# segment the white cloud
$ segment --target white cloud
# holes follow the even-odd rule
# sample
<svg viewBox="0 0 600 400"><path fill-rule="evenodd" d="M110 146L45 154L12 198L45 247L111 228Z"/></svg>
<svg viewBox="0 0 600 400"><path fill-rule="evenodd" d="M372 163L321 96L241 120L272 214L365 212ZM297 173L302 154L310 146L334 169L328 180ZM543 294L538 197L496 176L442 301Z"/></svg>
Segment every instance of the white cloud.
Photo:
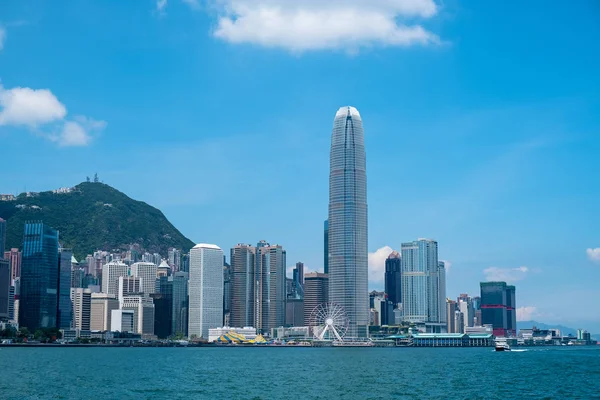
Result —
<svg viewBox="0 0 600 400"><path fill-rule="evenodd" d="M530 268L523 266L516 268L504 268L490 267L484 270L485 279L488 281L504 281L508 283L519 281L525 278Z"/></svg>
<svg viewBox="0 0 600 400"><path fill-rule="evenodd" d="M182 0L183 2L192 8L197 9L200 7L200 4L198 0Z"/></svg>
<svg viewBox="0 0 600 400"><path fill-rule="evenodd" d="M593 262L600 262L600 248L596 248L592 249L593 248L588 248L586 251L588 258Z"/></svg>
<svg viewBox="0 0 600 400"><path fill-rule="evenodd" d="M0 125L25 125L31 127L35 127L39 125L63 119L67 112L65 106L47 89L35 89L18 87L6 90L0 85Z"/></svg>
<svg viewBox="0 0 600 400"><path fill-rule="evenodd" d="M4 49L3 48L6 37L6 30L2 27L0 25L0 50Z"/></svg>
<svg viewBox="0 0 600 400"><path fill-rule="evenodd" d="M388 257L394 250L389 246L384 246L373 252L368 253L368 263L369 283L379 284L384 281L385 265L385 261Z"/></svg>
<svg viewBox="0 0 600 400"><path fill-rule="evenodd" d="M156 8L159 13L162 13L166 7L167 5L167 0L156 0Z"/></svg>
<svg viewBox="0 0 600 400"><path fill-rule="evenodd" d="M62 147L77 147L86 146L90 144L93 138L92 133L102 130L106 125L106 121L97 121L81 116L75 118L75 121L66 121L60 133L56 135L51 136L50 139L58 143Z"/></svg>
<svg viewBox="0 0 600 400"><path fill-rule="evenodd" d="M72 120L66 120L67 109L49 89L35 89L19 87L6 89L0 84L0 125L26 126L42 136L63 146L86 146L92 141L92 133L101 131L106 126L106 122L94 120L83 116L77 116ZM38 127L51 124L50 129L55 129L59 126L59 133L45 133Z"/></svg>
<svg viewBox="0 0 600 400"><path fill-rule="evenodd" d="M517 317L516 315L517 321L529 321L533 319L537 316L539 315L535 306L525 306L521 307L518 307L516 311Z"/></svg>
<svg viewBox="0 0 600 400"><path fill-rule="evenodd" d="M214 36L232 43L250 43L268 47L284 48L296 52L329 49L343 49L355 51L362 47L378 45L385 46L402 46L435 44L440 42L438 36L428 31L419 24L407 25L401 21L407 18L430 18L438 12L434 0L297 0L212 0L220 14Z"/></svg>

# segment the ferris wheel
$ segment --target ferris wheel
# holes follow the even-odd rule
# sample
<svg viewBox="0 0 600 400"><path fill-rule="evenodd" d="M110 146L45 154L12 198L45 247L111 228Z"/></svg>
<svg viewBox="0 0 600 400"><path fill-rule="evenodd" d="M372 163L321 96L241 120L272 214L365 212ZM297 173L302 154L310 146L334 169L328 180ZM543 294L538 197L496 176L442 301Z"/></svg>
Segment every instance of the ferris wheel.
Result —
<svg viewBox="0 0 600 400"><path fill-rule="evenodd" d="M343 307L336 303L322 303L315 307L311 314L309 326L315 338L321 340L335 340L342 341L348 329L349 323L349 318Z"/></svg>

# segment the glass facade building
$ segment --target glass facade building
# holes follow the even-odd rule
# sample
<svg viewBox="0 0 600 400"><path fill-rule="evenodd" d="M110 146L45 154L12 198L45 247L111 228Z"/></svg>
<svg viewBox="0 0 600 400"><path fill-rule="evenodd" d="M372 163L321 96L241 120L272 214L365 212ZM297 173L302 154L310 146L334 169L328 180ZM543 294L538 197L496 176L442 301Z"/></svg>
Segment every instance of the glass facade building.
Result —
<svg viewBox="0 0 600 400"><path fill-rule="evenodd" d="M173 274L172 281L172 326L171 333L175 335L180 334L187 337L188 319L188 273L186 272L180 271Z"/></svg>
<svg viewBox="0 0 600 400"><path fill-rule="evenodd" d="M231 295L230 324L234 327L249 327L254 325L255 305L254 293L256 284L255 279L255 269L256 247L245 244L237 244L231 251L231 269L230 274L231 284Z"/></svg>
<svg viewBox="0 0 600 400"><path fill-rule="evenodd" d="M328 229L328 252L329 300L343 306L349 317L350 322L347 337L367 337L367 327L369 322L368 293L368 227L366 171L366 159L362 121L359 113L355 107L341 107L336 114L332 134L330 162Z"/></svg>
<svg viewBox="0 0 600 400"><path fill-rule="evenodd" d="M400 255L397 251L393 251L388 257L385 262L385 292L387 295L387 300L393 303L396 308L398 304L402 302L402 295L401 280L402 276L401 265L401 259Z"/></svg>
<svg viewBox="0 0 600 400"><path fill-rule="evenodd" d="M63 329L70 329L73 316L73 306L71 298L71 281L73 252L69 249L60 248L59 251L59 260L58 303L57 318L58 328Z"/></svg>
<svg viewBox="0 0 600 400"><path fill-rule="evenodd" d="M515 287L506 284L506 282L480 282L481 296L481 312L482 324L491 324L493 327L493 334L496 336L516 336L516 308Z"/></svg>
<svg viewBox="0 0 600 400"><path fill-rule="evenodd" d="M27 328L32 332L39 328L46 328L57 327L58 271L58 232L41 222L26 222L24 230L24 234L20 284L19 319L19 325Z"/></svg>

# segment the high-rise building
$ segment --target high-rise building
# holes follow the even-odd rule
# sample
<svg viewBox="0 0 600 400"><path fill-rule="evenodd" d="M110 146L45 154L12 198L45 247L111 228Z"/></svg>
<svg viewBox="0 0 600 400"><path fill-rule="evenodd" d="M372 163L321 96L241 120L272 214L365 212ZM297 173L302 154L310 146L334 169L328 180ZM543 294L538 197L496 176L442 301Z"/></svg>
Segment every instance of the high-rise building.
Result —
<svg viewBox="0 0 600 400"><path fill-rule="evenodd" d="M257 245L257 249L255 275L257 285L255 293L256 315L254 326L258 332L269 333L272 328L284 326L285 322L286 302L286 253L280 245L271 245L263 241Z"/></svg>
<svg viewBox="0 0 600 400"><path fill-rule="evenodd" d="M175 272L180 270L181 260L181 250L179 250L175 248L169 248L168 251L168 263Z"/></svg>
<svg viewBox="0 0 600 400"><path fill-rule="evenodd" d="M172 315L172 327L171 332L175 335L181 334L179 335L187 336L188 321L188 273L186 272L180 271L173 274L172 286L173 298L172 302L173 306Z"/></svg>
<svg viewBox="0 0 600 400"><path fill-rule="evenodd" d="M4 256L5 252L6 234L6 222L4 219L0 218L0 259Z"/></svg>
<svg viewBox="0 0 600 400"><path fill-rule="evenodd" d="M286 302L286 326L305 326L304 317L304 299L291 298L293 299L288 298Z"/></svg>
<svg viewBox="0 0 600 400"><path fill-rule="evenodd" d="M438 310L439 314L439 322L445 324L447 321L446 296L446 265L444 261L439 261L438 264L437 285L438 283L438 298L439 306Z"/></svg>
<svg viewBox="0 0 600 400"><path fill-rule="evenodd" d="M58 328L63 329L70 329L72 325L73 313L73 308L71 290L71 284L72 264L73 254L71 249L59 248L59 256L58 297L58 305L57 316Z"/></svg>
<svg viewBox="0 0 600 400"><path fill-rule="evenodd" d="M19 310L19 325L28 328L31 333L40 328L57 328L57 319L58 269L58 232L41 222L26 222L24 229L24 235L20 287Z"/></svg>
<svg viewBox="0 0 600 400"><path fill-rule="evenodd" d="M324 267L324 273L328 275L329 265L329 233L328 220L324 220L324 259L323 263Z"/></svg>
<svg viewBox="0 0 600 400"><path fill-rule="evenodd" d="M147 295L139 294L141 295L132 295L124 296L121 306L121 310L132 310L134 314L133 331L142 335L154 335L154 308L153 299Z"/></svg>
<svg viewBox="0 0 600 400"><path fill-rule="evenodd" d="M231 291L231 266L224 261L223 276L224 283L223 306L223 326L229 326L230 321L231 297L232 292Z"/></svg>
<svg viewBox="0 0 600 400"><path fill-rule="evenodd" d="M454 323L453 321L454 328L454 332L452 333L463 333L465 332L464 321L464 314L459 310L458 310L454 312Z"/></svg>
<svg viewBox="0 0 600 400"><path fill-rule="evenodd" d="M142 290L143 284L143 279L138 277L128 276L118 276L118 281L117 298L122 305L125 296L134 295L144 294Z"/></svg>
<svg viewBox="0 0 600 400"><path fill-rule="evenodd" d="M11 311L11 304L10 297L11 289L10 268L9 261L4 259L0 258L0 321L10 319Z"/></svg>
<svg viewBox="0 0 600 400"><path fill-rule="evenodd" d="M253 246L245 244L239 244L232 248L230 257L231 265L231 299L230 322L233 327L249 327L254 325L255 300L254 296L255 290L255 271L256 248Z"/></svg>
<svg viewBox="0 0 600 400"><path fill-rule="evenodd" d="M4 251L4 258L9 261L11 272L11 280L21 277L21 269L22 253L16 248L11 248L11 251Z"/></svg>
<svg viewBox="0 0 600 400"><path fill-rule="evenodd" d="M304 283L304 263L300 262L297 262L295 267L293 271L293 279L296 284L302 286Z"/></svg>
<svg viewBox="0 0 600 400"><path fill-rule="evenodd" d="M402 300L402 281L401 256L397 251L393 251L388 257L385 262L385 291L388 301L392 302L395 309Z"/></svg>
<svg viewBox="0 0 600 400"><path fill-rule="evenodd" d="M445 271L441 271L444 276L440 281L440 266L438 259L438 245L436 241L428 239L419 239L415 241L401 244L402 284L402 303L404 314L404 320L410 322L423 322L429 325L433 331L440 331L443 324L445 329L446 322L443 318L446 310L439 296L445 294L445 288L440 288L441 282L445 287Z"/></svg>
<svg viewBox="0 0 600 400"><path fill-rule="evenodd" d="M474 321L475 313L471 297L467 294L460 294L457 301L458 310L463 314L464 326L465 330L468 327L474 327Z"/></svg>
<svg viewBox="0 0 600 400"><path fill-rule="evenodd" d="M190 250L189 297L188 335L200 337L208 340L208 329L220 327L223 322L223 252L218 246L210 244L199 244Z"/></svg>
<svg viewBox="0 0 600 400"><path fill-rule="evenodd" d="M490 324L493 328L493 334L498 337L507 336L516 336L516 310L515 287L506 284L506 282L480 282L481 296L481 303L482 325Z"/></svg>
<svg viewBox="0 0 600 400"><path fill-rule="evenodd" d="M359 112L353 107L341 107L336 114L332 134L330 161L328 236L329 257L328 264L329 286L329 300L343 306L349 317L349 327L347 335L351 337L367 337L367 326L369 322L368 293L368 243L366 161L363 126Z"/></svg>
<svg viewBox="0 0 600 400"><path fill-rule="evenodd" d="M119 310L119 300L113 295L108 295L104 293L91 293L90 327L92 331L111 331L111 314L113 310Z"/></svg>
<svg viewBox="0 0 600 400"><path fill-rule="evenodd" d="M164 291L151 294L155 306L154 321L154 334L160 339L164 339L170 337L172 332L172 307L173 309L172 300L172 292L169 292L169 288L172 290L172 285L167 284L163 286ZM163 279L168 282L168 277Z"/></svg>
<svg viewBox="0 0 600 400"><path fill-rule="evenodd" d="M124 332L137 333L135 326L136 316L134 310L130 309L118 309L111 311L111 331L120 332Z"/></svg>
<svg viewBox="0 0 600 400"><path fill-rule="evenodd" d="M304 287L304 324L306 325L310 323L310 318L313 311L318 305L329 302L328 274L316 272L306 273L304 279L305 284Z"/></svg>
<svg viewBox="0 0 600 400"><path fill-rule="evenodd" d="M72 328L82 330L90 330L91 314L91 297L92 293L90 289L72 288L70 294L70 299L73 305L72 322Z"/></svg>
<svg viewBox="0 0 600 400"><path fill-rule="evenodd" d="M102 292L107 294L114 295L118 295L118 277L125 277L129 276L129 266L119 261L111 261L111 262L104 264L102 268Z"/></svg>
<svg viewBox="0 0 600 400"><path fill-rule="evenodd" d="M145 262L139 262L131 265L131 273L134 277L138 277L142 279L142 283L141 292L146 294L150 294L155 293L155 289L156 285L155 282L157 278L157 272L158 268L156 264Z"/></svg>
<svg viewBox="0 0 600 400"><path fill-rule="evenodd" d="M446 304L447 326L447 332L450 333L457 333L455 322L455 312L459 310L458 309L457 302L450 299L446 299Z"/></svg>

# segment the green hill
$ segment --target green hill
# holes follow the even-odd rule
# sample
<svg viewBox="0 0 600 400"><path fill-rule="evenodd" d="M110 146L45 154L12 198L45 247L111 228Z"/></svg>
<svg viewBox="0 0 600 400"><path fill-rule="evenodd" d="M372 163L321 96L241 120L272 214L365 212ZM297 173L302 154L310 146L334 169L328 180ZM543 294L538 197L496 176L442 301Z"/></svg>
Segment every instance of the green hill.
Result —
<svg viewBox="0 0 600 400"><path fill-rule="evenodd" d="M108 185L101 183L84 182L78 185L69 193L42 192L28 198L25 194L19 195L15 201L0 201L0 216L7 221L7 247L22 247L24 222L39 220L59 231L60 242L65 247L72 248L76 257L80 259L98 249L110 251L119 249L128 250L131 244L138 244L142 249L152 253L157 252L166 257L168 248L173 247L187 251L195 244L179 232L166 218L161 211L143 202L134 200Z"/></svg>

